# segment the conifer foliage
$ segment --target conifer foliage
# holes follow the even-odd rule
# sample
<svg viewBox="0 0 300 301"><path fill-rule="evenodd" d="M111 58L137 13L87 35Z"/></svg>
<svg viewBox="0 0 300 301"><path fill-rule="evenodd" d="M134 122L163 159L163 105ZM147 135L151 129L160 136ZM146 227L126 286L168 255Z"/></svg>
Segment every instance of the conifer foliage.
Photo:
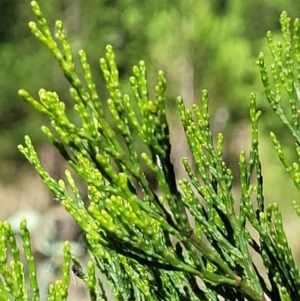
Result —
<svg viewBox="0 0 300 301"><path fill-rule="evenodd" d="M106 277L116 300L241 300L259 301L268 300L300 300L300 276L283 228L281 215L276 202L264 207L262 168L259 156L259 138L258 121L261 114L257 109L255 94L250 95L250 122L252 130L250 153L241 152L239 159L240 175L233 174L224 161L222 155L223 137L221 133L214 138L210 126L208 92L203 90L201 105L187 109L182 98L178 97L177 106L194 162L182 157L182 163L189 177L177 182L170 157L171 147L164 98L166 79L163 72L159 70L152 100L148 89L146 64L142 60L134 67L130 81L132 92L127 94L123 91L112 45L106 46L106 56L99 61L109 97L106 101L100 100L86 54L82 49L79 53L81 66L75 66L72 50L67 40L62 22L58 20L55 25L56 32L54 37L37 2L32 0L31 7L38 21L29 23L30 30L53 54L70 85L70 94L74 102L73 113L69 114L64 103L56 92L41 89L37 100L25 90L19 90L19 95L36 110L48 116L52 127L42 126L42 130L47 138L58 150L72 169L65 172L65 180L52 178L42 166L30 137L26 135L24 145L19 145L19 149L32 164L48 187L85 233L91 260L86 267L81 267L80 262L73 256L68 241L64 247L63 279L50 286L48 300L67 300L71 269L85 284L92 300L107 300L106 291L98 272ZM275 45L270 31L267 36L273 60L269 73L263 54L259 54L258 63L267 101L295 140L296 152L300 156L299 112L300 108L300 50L299 19L294 20L293 26L284 11L280 17L283 41ZM24 269L11 227L7 222L0 223L0 290L1 300L40 300L35 265L30 246L30 238L25 218L21 222L21 235L28 266L29 288L26 279ZM279 157L297 188L300 187L300 176L298 163L289 163L275 134L270 134ZM88 184L88 205L86 206L72 175L74 171ZM142 163L147 165L153 173L158 184L158 189L153 189L143 171ZM254 251L261 257L267 277L263 277L252 259ZM239 177L241 196L237 199L232 190L234 177ZM146 152L138 153L133 137L135 132L145 146ZM7 263L7 248L12 250L13 262ZM258 239L251 237L248 225L256 230ZM300 216L299 204L294 202L295 211ZM83 68L83 77L78 75L76 68ZM107 106L110 114L108 118L103 106ZM290 112L285 111L287 98ZM112 119L114 126L108 123L108 119Z"/></svg>

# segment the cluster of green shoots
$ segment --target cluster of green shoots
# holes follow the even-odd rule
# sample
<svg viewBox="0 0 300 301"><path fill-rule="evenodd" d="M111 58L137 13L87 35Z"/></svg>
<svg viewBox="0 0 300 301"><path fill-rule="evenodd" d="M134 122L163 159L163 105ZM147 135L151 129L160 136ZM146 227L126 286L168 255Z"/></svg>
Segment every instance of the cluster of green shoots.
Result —
<svg viewBox="0 0 300 301"><path fill-rule="evenodd" d="M90 294L90 300L108 300L102 281L95 273L99 272L106 277L116 300L199 300L203 301L228 300L300 300L300 276L287 241L277 203L264 207L263 182L258 149L258 120L261 114L256 108L255 94L250 95L250 117L252 132L250 153L242 152L239 157L241 193L240 199L235 199L232 190L234 176L222 158L223 136L219 133L216 140L211 131L207 91L203 91L201 105L187 109L182 98L178 97L177 106L194 162L189 162L186 157L181 160L189 178L176 181L174 169L170 159L171 147L164 98L166 80L163 72L159 70L153 100L149 98L145 61L141 61L134 67L130 82L132 89L130 95L123 92L112 46L106 46L106 57L100 59L100 65L110 98L105 102L114 123L114 127L107 122L107 113L99 96L85 52L80 50L79 55L84 77L80 78L75 68L73 54L66 37L62 22L56 21L56 35L53 35L37 3L32 0L31 5L38 22L30 22L29 26L33 34L53 53L70 85L70 94L74 102L74 111L70 114L57 93L40 89L38 101L23 89L18 94L39 112L48 116L51 122L51 127L42 126L42 131L51 143L55 146L72 169L88 184L88 205L86 206L70 171L66 171L64 181L54 179L43 168L29 136L25 136L25 144L18 147L35 168L47 186L84 231L91 259L84 273L75 257L71 255L70 245L66 242L64 250L63 280L49 287L49 300L66 300L68 293L70 262L74 261L73 272L84 281ZM291 26L286 13L282 13L280 20L282 26L283 44L273 45L271 32L267 37L274 62L269 77L262 53L259 57L258 62L267 99L272 108L291 132L296 141L296 151L300 158L299 112L300 108L300 62L299 19ZM34 300L39 300L37 277L25 220L21 221L21 232L28 268L25 273L12 231L8 223L0 223L0 275L0 300L28 300L29 296ZM272 138L279 157L296 185L300 188L300 175L298 163L289 164L283 153L277 137L272 133ZM153 190L141 166L145 163L153 173L158 184L159 190ZM252 259L252 252L257 253L263 261L266 277L262 276ZM148 150L143 153L137 153L135 132ZM292 114L285 113L282 103L288 97ZM246 224L250 224L257 232L258 240L252 237ZM9 245L13 256L11 263L7 265L7 249ZM294 203L297 212L300 217L299 205ZM26 288L27 275L31 290Z"/></svg>

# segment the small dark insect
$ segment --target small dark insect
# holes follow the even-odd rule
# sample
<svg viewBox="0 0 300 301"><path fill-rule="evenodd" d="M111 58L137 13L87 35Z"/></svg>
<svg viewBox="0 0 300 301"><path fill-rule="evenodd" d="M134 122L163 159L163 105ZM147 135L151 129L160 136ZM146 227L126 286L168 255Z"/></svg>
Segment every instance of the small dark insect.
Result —
<svg viewBox="0 0 300 301"><path fill-rule="evenodd" d="M73 273L74 273L74 275L81 279L83 279L84 275L83 271L82 271L81 267L80 267L77 265L73 264L71 268Z"/></svg>

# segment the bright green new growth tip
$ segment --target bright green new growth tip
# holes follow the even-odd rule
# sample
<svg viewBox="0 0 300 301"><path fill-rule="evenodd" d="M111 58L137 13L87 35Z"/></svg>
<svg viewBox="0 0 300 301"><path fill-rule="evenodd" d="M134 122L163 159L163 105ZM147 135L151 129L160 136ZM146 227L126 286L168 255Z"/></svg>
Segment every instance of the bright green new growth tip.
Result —
<svg viewBox="0 0 300 301"><path fill-rule="evenodd" d="M258 120L261 114L256 108L255 94L250 95L250 118L252 130L251 149L249 154L242 152L239 159L241 191L240 201L235 199L232 190L234 176L222 158L223 138L221 132L215 141L210 126L207 91L203 90L201 107L194 105L191 110L186 108L181 97L177 98L177 106L196 168L192 168L187 158L181 159L189 178L176 182L174 169L170 159L171 147L164 98L166 80L162 71L158 73L154 99L150 100L147 82L146 67L144 61L133 67L133 74L130 80L133 95L123 94L112 46L106 46L106 57L100 59L100 65L109 95L107 105L115 126L108 124L102 102L99 97L85 52L80 50L79 55L84 76L80 78L76 73L71 47L67 41L62 22L56 21L56 36L52 35L46 20L37 3L32 0L31 5L38 22L28 23L32 33L52 51L71 87L70 94L74 102L74 111L77 115L77 123L73 122L64 104L56 93L40 89L38 101L23 89L18 94L36 109L50 118L52 128L43 126L42 131L73 169L88 185L88 207L87 209L70 171L66 171L66 181L53 179L43 168L29 136L25 136L25 143L18 148L33 165L45 183L75 220L85 233L89 251L92 261L83 274L79 261L71 255L70 245L66 242L64 250L63 280L49 287L49 300L66 300L68 292L70 261L74 262L73 272L86 283L91 300L107 300L106 290L96 270L106 277L116 300L208 300L240 300L263 301L268 297L272 300L300 300L300 277L285 235L278 206L274 203L264 209L263 183L258 148ZM296 139L296 149L299 156L299 89L300 85L299 19L295 20L292 34L287 16L283 12L281 19L284 44L275 48L269 32L268 39L275 64L270 67L275 87L272 91L263 55L259 56L258 63L267 98L271 106ZM0 272L2 276L0 283L0 300L28 300L24 270L11 228L8 223L1 223ZM40 300L35 269L26 223L24 219L21 223L21 234L28 265L28 273L32 300ZM272 138L278 154L299 189L298 163L288 164L278 140L273 133ZM152 189L141 167L142 160L153 171L159 187L159 194ZM257 252L263 261L268 279L264 279L253 262L251 252ZM137 133L148 151L140 155L136 149L133 133ZM284 90L288 95L291 111L290 116L285 115L281 107ZM259 239L255 241L246 226L248 222L257 232ZM7 246L11 248L13 260L9 268L7 264ZM240 209L236 212L235 207L238 202ZM295 202L295 207L299 215L299 207Z"/></svg>

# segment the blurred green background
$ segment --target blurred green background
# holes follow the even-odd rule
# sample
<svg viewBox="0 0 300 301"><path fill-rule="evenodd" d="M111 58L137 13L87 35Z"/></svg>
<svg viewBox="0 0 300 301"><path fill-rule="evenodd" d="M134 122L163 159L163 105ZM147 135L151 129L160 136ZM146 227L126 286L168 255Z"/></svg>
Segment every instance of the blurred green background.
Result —
<svg viewBox="0 0 300 301"><path fill-rule="evenodd" d="M157 71L161 69L165 71L167 79L167 98L168 116L171 127L173 151L172 159L178 172L178 178L182 177L180 162L180 157L189 155L178 119L175 102L177 96L182 95L188 107L195 103L199 103L202 89L208 89L209 93L212 128L215 133L222 131L226 137L224 159L233 170L236 177L236 184L239 184L238 163L238 155L241 150L249 150L250 142L248 103L250 92L256 93L259 108L264 112L260 123L261 135L260 147L263 166L266 202L278 201L284 213L286 221L293 224L291 200L299 199L298 194L281 165L269 138L269 130L273 130L283 139L292 159L294 155L287 147L293 145L292 139L268 106L264 96L256 61L259 51L268 51L265 36L267 30L272 30L275 37L280 35L279 14L285 9L292 18L300 16L300 2L293 0L196 0L174 1L92 0L88 1L70 0L39 0L40 5L53 31L55 19L63 20L76 60L78 51L83 48L87 52L99 93L104 102L107 96L99 66L99 58L105 54L105 45L112 44L115 49L121 77L126 92L129 88L128 79L131 74L132 66L142 59L147 63L150 89L154 87ZM65 168L58 154L41 134L40 128L42 124L48 122L20 99L17 94L18 89L23 88L36 96L40 88L57 91L62 99L71 107L71 101L68 91L69 86L49 51L30 32L27 25L30 20L35 20L28 1L0 0L0 163L0 192L1 204L0 219L4 219L15 211L33 208L46 213L53 199L33 169L17 150L17 144L22 143L25 134L29 134L34 142L47 170L56 178L62 176Z"/></svg>

